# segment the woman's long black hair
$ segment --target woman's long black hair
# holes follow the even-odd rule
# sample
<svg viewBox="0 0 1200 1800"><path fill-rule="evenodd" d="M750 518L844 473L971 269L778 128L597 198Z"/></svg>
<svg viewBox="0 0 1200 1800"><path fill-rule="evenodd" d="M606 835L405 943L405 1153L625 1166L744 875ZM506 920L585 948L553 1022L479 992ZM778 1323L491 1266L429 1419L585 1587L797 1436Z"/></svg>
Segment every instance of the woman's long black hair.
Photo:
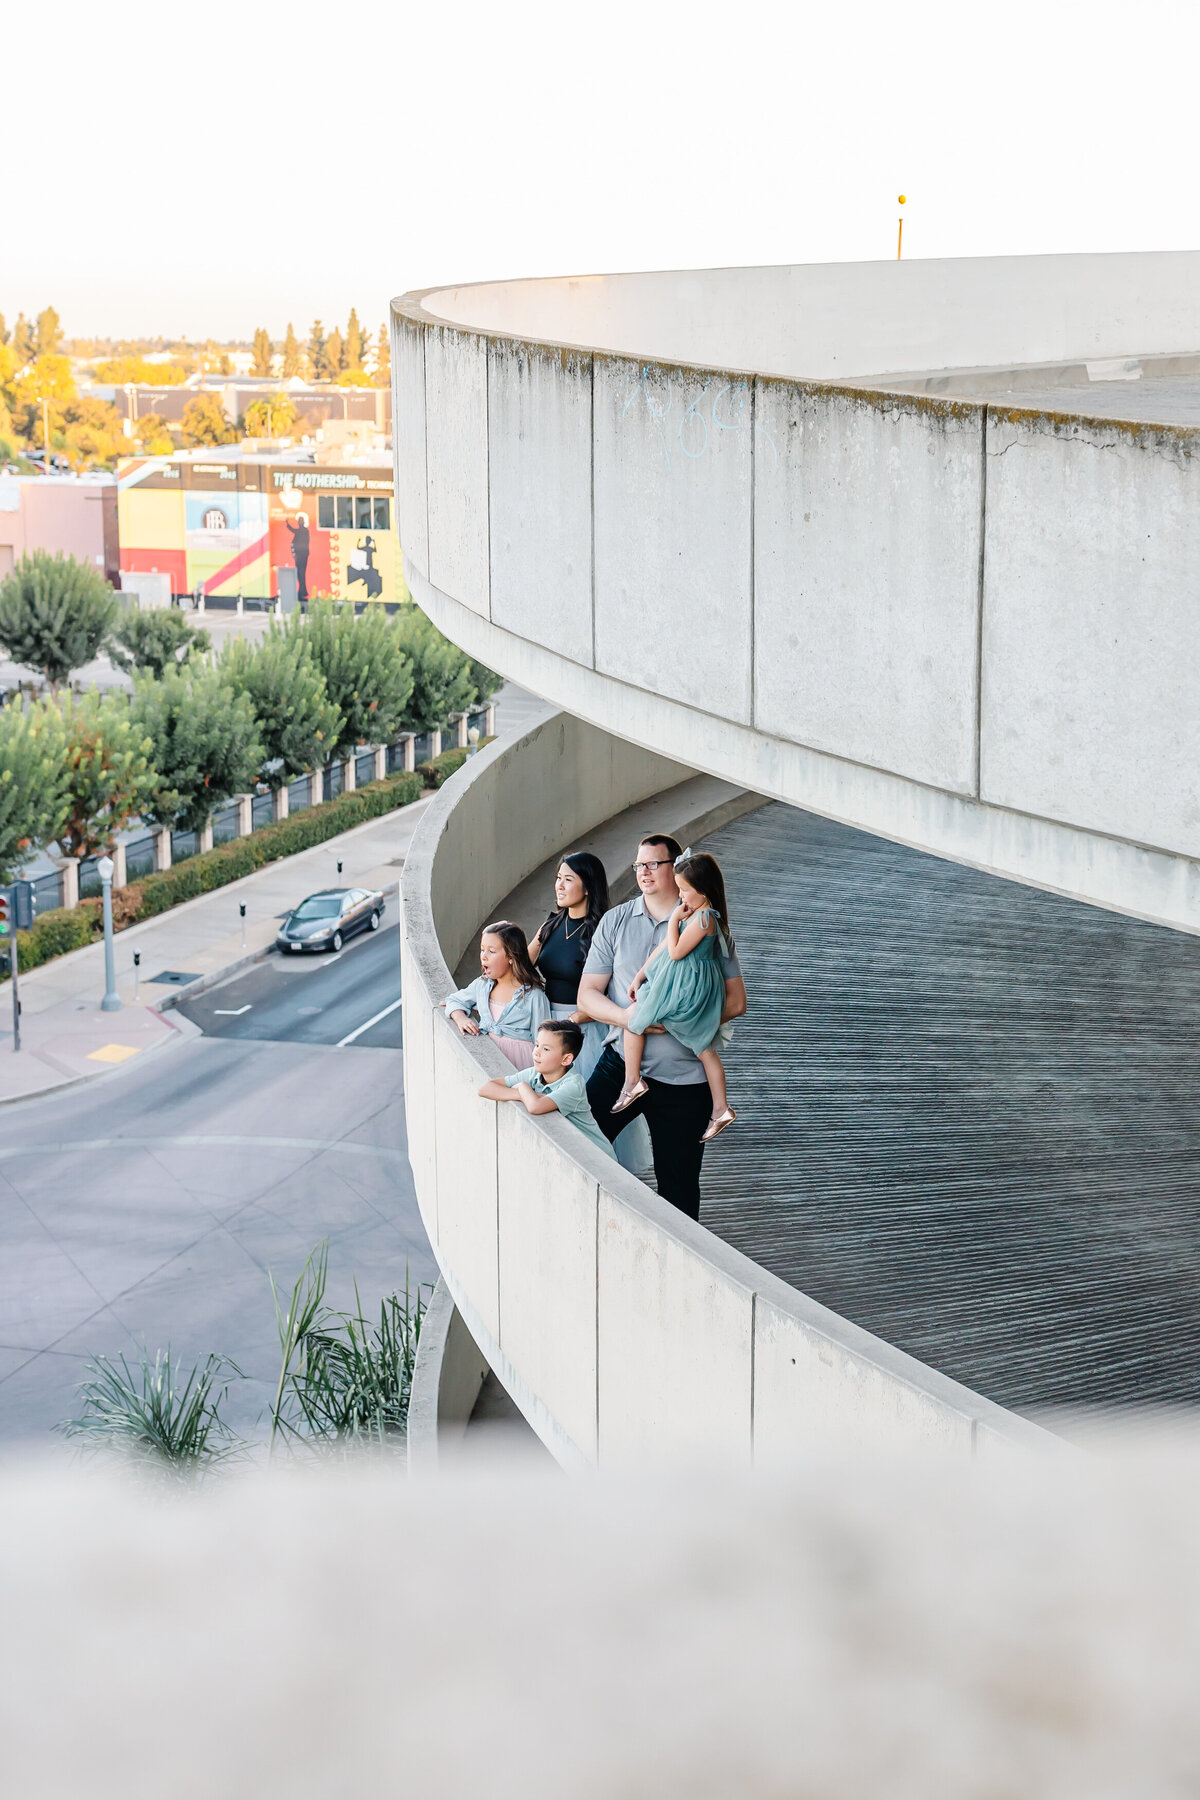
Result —
<svg viewBox="0 0 1200 1800"><path fill-rule="evenodd" d="M607 877L603 863L593 854L586 852L577 852L560 857L558 866L566 865L579 876L583 884L587 905L580 936L581 945L586 950L589 946L600 919L610 906ZM537 935L543 947L551 935L566 916L565 910L556 908L548 914Z"/></svg>

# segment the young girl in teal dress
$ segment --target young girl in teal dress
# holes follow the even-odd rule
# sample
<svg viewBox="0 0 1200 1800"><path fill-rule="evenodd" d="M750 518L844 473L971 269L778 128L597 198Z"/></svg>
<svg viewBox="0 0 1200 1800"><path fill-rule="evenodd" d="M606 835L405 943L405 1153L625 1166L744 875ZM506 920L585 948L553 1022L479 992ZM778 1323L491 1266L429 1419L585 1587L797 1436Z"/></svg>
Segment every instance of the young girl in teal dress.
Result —
<svg viewBox="0 0 1200 1800"><path fill-rule="evenodd" d="M619 1113L649 1090L640 1072L646 1031L650 1025L660 1024L699 1058L709 1083L713 1104L712 1117L700 1141L709 1142L735 1121L736 1113L728 1106L724 1070L715 1045L723 1039L721 1019L725 1001L725 977L718 955L727 953L729 922L723 877L716 859L707 853L685 854L674 863L681 903L669 917L666 940L656 948L630 984L629 997L633 1003L624 1034L625 1082L612 1113Z"/></svg>

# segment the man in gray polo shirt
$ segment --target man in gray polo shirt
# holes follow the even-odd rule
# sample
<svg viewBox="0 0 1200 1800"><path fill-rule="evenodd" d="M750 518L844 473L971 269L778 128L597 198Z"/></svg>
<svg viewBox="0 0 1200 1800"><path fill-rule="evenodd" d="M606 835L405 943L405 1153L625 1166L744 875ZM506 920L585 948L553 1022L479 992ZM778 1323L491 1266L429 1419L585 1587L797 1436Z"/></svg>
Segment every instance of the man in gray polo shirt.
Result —
<svg viewBox="0 0 1200 1800"><path fill-rule="evenodd" d="M597 925L581 979L577 1005L588 1017L611 1025L609 1037L587 1085L588 1099L599 1128L611 1142L633 1119L644 1113L650 1130L656 1180L660 1195L695 1220L700 1214L699 1178L703 1153L701 1137L711 1115L711 1097L702 1066L696 1056L657 1025L647 1031L642 1070L649 1092L616 1116L610 1110L624 1083L622 1030L632 1009L628 995L629 985L653 949L665 939L668 920L679 900L673 865L682 850L674 838L653 833L639 843L635 865L639 897L606 913ZM736 955L723 960L726 995L723 1019L736 1018L746 1011L745 985Z"/></svg>

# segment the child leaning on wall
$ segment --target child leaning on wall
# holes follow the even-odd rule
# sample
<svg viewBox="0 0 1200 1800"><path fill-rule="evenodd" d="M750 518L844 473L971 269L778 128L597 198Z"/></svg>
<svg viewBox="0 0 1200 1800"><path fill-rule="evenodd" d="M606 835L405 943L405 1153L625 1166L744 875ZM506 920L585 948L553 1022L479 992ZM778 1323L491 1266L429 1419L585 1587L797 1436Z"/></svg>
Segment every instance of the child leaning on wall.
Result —
<svg viewBox="0 0 1200 1800"><path fill-rule="evenodd" d="M533 1066L517 1070L506 1078L492 1078L479 1089L479 1097L499 1102L520 1101L531 1114L538 1115L558 1110L599 1149L611 1158L615 1153L595 1123L581 1075L573 1066L583 1048L584 1040L581 1027L569 1019L549 1020L538 1027L532 1053Z"/></svg>

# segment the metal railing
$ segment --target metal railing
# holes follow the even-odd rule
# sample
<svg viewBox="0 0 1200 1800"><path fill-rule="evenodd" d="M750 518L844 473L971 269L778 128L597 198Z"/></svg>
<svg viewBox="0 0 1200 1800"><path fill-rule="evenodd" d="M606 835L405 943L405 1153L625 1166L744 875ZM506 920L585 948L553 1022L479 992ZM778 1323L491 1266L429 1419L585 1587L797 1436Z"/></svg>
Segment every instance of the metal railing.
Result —
<svg viewBox="0 0 1200 1800"><path fill-rule="evenodd" d="M181 862L201 851L201 835L193 831L173 830L167 833L145 828L114 851L120 869L120 851L123 846L123 881L128 882L143 878L158 869ZM452 716L438 732L405 733L385 747L384 772L390 776L431 761L438 747L452 748L461 730L475 728L484 737L495 711L490 707ZM37 910L42 913L101 892L97 855L81 858L75 868L57 869L32 878ZM248 830L256 831L273 822L276 809L274 795L269 791L233 800L212 815L211 826L213 847L241 837L244 812L249 811ZM324 799L333 799L345 791L345 762L353 761L355 788L363 787L375 780L376 750L356 751L351 758L329 762L324 771ZM286 788L289 817L313 805L313 777L305 773L291 781ZM169 863L163 839L169 837Z"/></svg>
<svg viewBox="0 0 1200 1800"><path fill-rule="evenodd" d="M312 803L311 777L305 774L290 782L287 787L289 816L309 807Z"/></svg>
<svg viewBox="0 0 1200 1800"><path fill-rule="evenodd" d="M214 846L230 841L238 836L238 809L236 804L230 804L212 816L212 834Z"/></svg>

